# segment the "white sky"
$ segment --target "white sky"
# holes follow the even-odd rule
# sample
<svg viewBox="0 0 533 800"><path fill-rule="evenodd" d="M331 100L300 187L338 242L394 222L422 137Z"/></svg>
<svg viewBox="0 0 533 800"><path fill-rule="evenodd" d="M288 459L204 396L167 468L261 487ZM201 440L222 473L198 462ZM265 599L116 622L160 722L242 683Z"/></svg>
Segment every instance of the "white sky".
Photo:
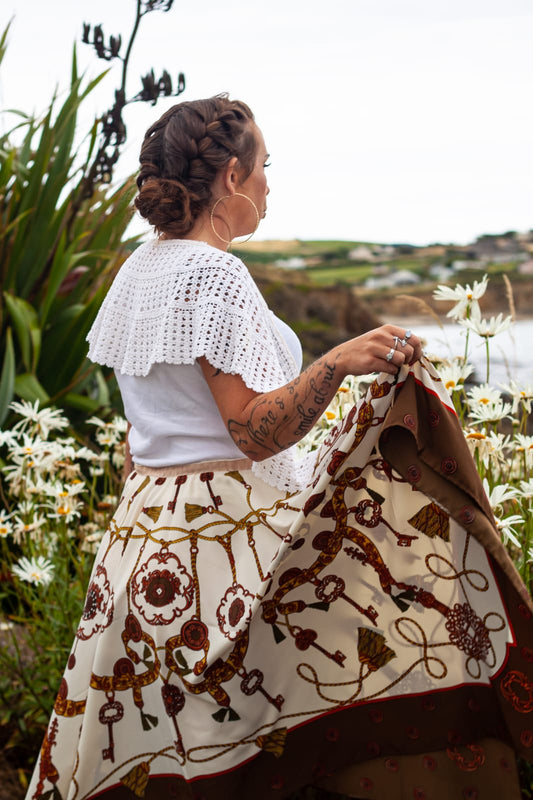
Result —
<svg viewBox="0 0 533 800"><path fill-rule="evenodd" d="M176 0L170 13L155 11L144 18L135 46L129 74L129 95L137 93L141 75L153 67L157 78L165 67L174 78L180 70L186 73L187 89L180 99L194 99L225 91L250 103L271 154L269 212L255 237L261 239L342 239L421 244L435 242L467 243L480 234L533 228L532 204L533 140L533 4L530 0L184 0ZM56 86L67 87L73 41L77 40L78 63L93 77L109 65L80 41L83 21L103 25L105 35L121 33L126 42L133 22L135 0L0 0L0 29L13 17L6 58L0 72L0 108L42 111ZM176 100L163 100L155 107L140 103L127 109L128 143L119 164L119 177L135 171L140 144L146 128ZM109 107L119 78L119 63L86 106L87 119ZM5 129L11 119L2 114L0 124Z"/></svg>

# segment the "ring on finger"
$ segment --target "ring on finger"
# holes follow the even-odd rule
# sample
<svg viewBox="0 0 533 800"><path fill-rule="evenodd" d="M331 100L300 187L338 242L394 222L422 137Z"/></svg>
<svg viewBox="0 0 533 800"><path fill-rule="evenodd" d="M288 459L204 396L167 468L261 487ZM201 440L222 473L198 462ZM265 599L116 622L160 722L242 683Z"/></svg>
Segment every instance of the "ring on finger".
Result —
<svg viewBox="0 0 533 800"><path fill-rule="evenodd" d="M394 348L391 348L389 352L388 352L386 356L386 360L389 362L391 362L395 352Z"/></svg>
<svg viewBox="0 0 533 800"><path fill-rule="evenodd" d="M398 345L399 342L401 346L404 347L406 344L407 343L405 338L401 338L397 336L394 336L395 348L396 349Z"/></svg>
<svg viewBox="0 0 533 800"><path fill-rule="evenodd" d="M404 339L407 340L413 335L411 330L409 329L407 330L406 330L404 335Z"/></svg>

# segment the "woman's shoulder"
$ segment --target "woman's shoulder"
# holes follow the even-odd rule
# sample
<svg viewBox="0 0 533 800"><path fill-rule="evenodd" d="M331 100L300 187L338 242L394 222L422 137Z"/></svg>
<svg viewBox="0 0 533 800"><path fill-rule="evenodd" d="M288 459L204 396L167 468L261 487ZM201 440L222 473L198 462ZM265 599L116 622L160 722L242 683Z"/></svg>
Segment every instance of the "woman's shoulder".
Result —
<svg viewBox="0 0 533 800"><path fill-rule="evenodd" d="M235 255L218 249L206 243L193 240L181 239L151 239L140 244L127 259L124 263L120 271L124 275L144 277L173 273L191 273L208 271L221 277L239 274L248 277L250 276L244 263Z"/></svg>

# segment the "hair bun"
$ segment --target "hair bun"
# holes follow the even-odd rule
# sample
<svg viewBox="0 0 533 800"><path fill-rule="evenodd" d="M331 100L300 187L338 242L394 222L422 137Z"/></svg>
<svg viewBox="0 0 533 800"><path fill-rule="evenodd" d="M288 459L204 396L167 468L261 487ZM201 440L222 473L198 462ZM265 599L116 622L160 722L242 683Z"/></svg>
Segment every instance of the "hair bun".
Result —
<svg viewBox="0 0 533 800"><path fill-rule="evenodd" d="M157 229L167 231L178 238L187 233L191 226L193 218L194 195L179 181L171 178L158 178L153 176L144 181L135 200L135 205L141 216Z"/></svg>

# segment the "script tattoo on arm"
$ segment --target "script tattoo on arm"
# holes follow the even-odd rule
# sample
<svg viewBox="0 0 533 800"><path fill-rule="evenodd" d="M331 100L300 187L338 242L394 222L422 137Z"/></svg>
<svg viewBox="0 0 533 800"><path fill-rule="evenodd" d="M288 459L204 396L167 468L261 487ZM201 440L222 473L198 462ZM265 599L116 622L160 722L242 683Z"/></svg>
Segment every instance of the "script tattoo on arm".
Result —
<svg viewBox="0 0 533 800"><path fill-rule="evenodd" d="M228 419L227 423L229 432L237 446L248 455L256 460L273 455L296 443L307 434L332 399L343 377L337 371L334 358L329 354L313 364L299 376L281 389L261 395L253 400L246 408L244 417L240 419Z"/></svg>

